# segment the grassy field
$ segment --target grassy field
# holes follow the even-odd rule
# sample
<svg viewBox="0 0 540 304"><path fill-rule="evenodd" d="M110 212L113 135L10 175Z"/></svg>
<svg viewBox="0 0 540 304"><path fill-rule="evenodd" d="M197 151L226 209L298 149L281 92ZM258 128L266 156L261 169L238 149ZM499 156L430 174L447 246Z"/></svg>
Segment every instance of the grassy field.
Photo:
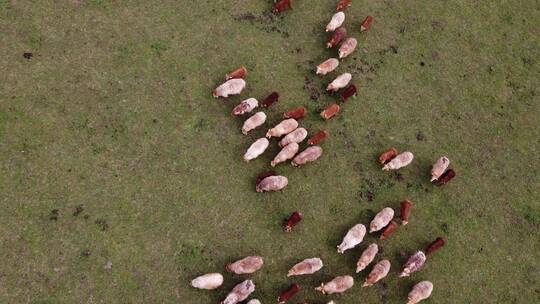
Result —
<svg viewBox="0 0 540 304"><path fill-rule="evenodd" d="M226 275L225 285L215 291L199 291L188 286L191 279L201 273L223 271L226 263L249 254L265 256L264 269L251 276L257 286L254 295L264 303L275 303L278 292L296 281L304 288L292 301L322 304L333 299L338 303L404 303L410 288L418 281L429 279L436 285L430 303L535 303L540 301L540 180L538 176L540 127L540 2L536 0L508 1L353 1L345 24L364 50L355 52L332 75L317 77L313 67L335 53L324 48L327 35L323 29L335 10L336 0L296 0L293 10L277 17L270 13L272 0L137 1L75 0L56 1L0 0L0 303L218 303L242 277ZM281 193L254 193L254 176L267 169L277 150L276 146L248 165L241 158L248 146L279 120L282 112L301 105L309 109L310 116L301 123L311 134L323 128L332 134L322 146L325 152L320 161L298 169L284 164L276 170L289 178L289 186ZM341 296L320 296L312 288L337 275L352 274L361 250L377 239L371 234L360 247L341 256L334 251L347 229L358 222L367 224L382 207L395 207L406 197L416 202L410 224L385 241L378 241L383 257L391 260L393 269L383 283L364 290L360 286L368 272L355 275L356 287ZM281 92L282 100L268 111L267 125L247 137L239 133L243 120L229 116L231 108L247 97L263 98L273 90ZM351 72L360 96L344 105L340 116L324 123L317 113L336 98L323 93L325 85L341 72ZM408 279L397 279L398 272L407 255L439 236L447 237L448 245L429 260L426 268ZM211 90L223 81L223 75L241 64L249 68L248 87L242 95L224 100L212 99ZM390 146L416 153L414 163L397 173L382 172L375 157ZM435 188L428 182L431 163L446 154L459 176L444 188ZM287 280L286 271L300 259L321 256L326 266L316 275ZM283 232L280 224L295 209L304 213L305 219L290 235ZM359 24L367 14L374 16L373 28L366 34L359 34Z"/></svg>

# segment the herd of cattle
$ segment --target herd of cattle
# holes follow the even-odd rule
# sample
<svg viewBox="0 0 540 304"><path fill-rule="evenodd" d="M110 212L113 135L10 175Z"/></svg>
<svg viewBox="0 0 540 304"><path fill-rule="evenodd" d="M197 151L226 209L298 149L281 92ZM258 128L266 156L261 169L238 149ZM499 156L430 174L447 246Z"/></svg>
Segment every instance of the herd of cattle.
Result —
<svg viewBox="0 0 540 304"><path fill-rule="evenodd" d="M291 159L291 166L298 167L317 160L323 155L323 149L318 145L330 135L326 130L320 130L307 141L308 147L299 153L301 143L308 137L308 131L299 125L298 121L307 115L307 110L303 107L284 112L282 121L267 132L265 137L257 139L247 150L243 159L248 162L262 155L270 145L269 137L280 139L278 143L281 150L269 164L274 167ZM338 59L332 57L316 67L316 74L325 75L335 70L339 65L339 60L347 57L354 51L358 43L356 39L351 37L347 38L347 30L342 26L345 20L345 11L351 4L351 0L339 0L336 12L326 27L326 32L333 32L326 48L333 48L339 46ZM406 277L422 269L428 257L445 245L445 239L438 237L422 251L420 250L411 255L403 266L399 277ZM245 78L248 72L244 66L226 75L226 82L216 88L212 96L225 98L240 94L246 86ZM391 236L399 226L394 217L394 209L387 207L376 214L369 226L369 234L381 231L379 239L383 240ZM380 155L379 160L383 170L398 170L410 164L415 157L410 151L399 153L394 147ZM279 191L288 185L288 177L277 175L273 170L261 174L257 177L256 192ZM439 186L446 185L455 175L454 170L448 169L450 162L447 156L442 156L432 165L430 181ZM231 111L233 116L240 116L250 113L258 107L267 108L279 100L278 92L273 92L260 103L254 98L245 99ZM367 232L365 225L357 224L348 230L342 241L337 247L337 252L342 254L358 246L363 240ZM263 258L259 256L249 256L226 266L227 271L239 275L252 274L263 266ZM327 87L327 91L333 93L343 89L339 97L343 103L356 94L356 87L349 84L352 79L351 73L343 73L334 79ZM328 295L344 292L354 286L354 277L345 274L320 285L316 290ZM221 303L226 304L236 304L247 299L255 289L255 284L250 280L246 280L234 287ZM323 261L319 258L315 257L306 259L294 265L287 273L287 277L312 274L323 268ZM362 287L372 286L386 277L391 269L390 260L382 259L373 266ZM193 287L201 289L215 289L221 286L224 279L220 273L209 273L193 279L191 283ZM428 281L421 281L414 286L408 296L408 304L414 304L430 297L434 285ZM374 261L379 251L377 243L371 243L362 253L356 265L356 273L363 271ZM241 132L246 135L265 123L267 116L262 110L245 119ZM410 200L401 201L400 223L405 226L408 222L413 204ZM278 303L285 303L301 290L299 284L292 284L290 288L281 293L278 298ZM289 233L302 219L302 214L296 210L285 222L284 230ZM334 102L321 112L321 117L326 120L330 119L340 112L340 106ZM291 8L291 0L281 0L274 4L274 13L280 13ZM371 26L373 18L369 16L360 24L360 32L367 32ZM252 299L246 304L260 304L260 300ZM334 304L333 300L327 304Z"/></svg>

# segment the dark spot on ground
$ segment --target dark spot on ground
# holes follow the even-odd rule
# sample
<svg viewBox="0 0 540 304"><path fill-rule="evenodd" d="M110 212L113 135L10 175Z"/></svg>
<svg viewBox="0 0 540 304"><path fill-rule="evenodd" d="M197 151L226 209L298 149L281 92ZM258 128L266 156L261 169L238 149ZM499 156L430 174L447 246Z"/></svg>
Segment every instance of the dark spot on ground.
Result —
<svg viewBox="0 0 540 304"><path fill-rule="evenodd" d="M532 207L528 207L525 212L525 219L531 224L536 226L540 226L540 211L538 210L533 209Z"/></svg>
<svg viewBox="0 0 540 304"><path fill-rule="evenodd" d="M82 205L80 205L76 207L74 213L73 211L73 216L77 216L84 211L84 209Z"/></svg>
<svg viewBox="0 0 540 304"><path fill-rule="evenodd" d="M374 193L370 191L367 191L366 196L366 197L368 201L368 202L372 202L374 199Z"/></svg>
<svg viewBox="0 0 540 304"><path fill-rule="evenodd" d="M394 173L394 177L398 182L402 182L404 179L401 173L396 172Z"/></svg>
<svg viewBox="0 0 540 304"><path fill-rule="evenodd" d="M23 52L23 57L28 60L29 60L33 57L33 53L29 52L25 52L24 54Z"/></svg>
<svg viewBox="0 0 540 304"><path fill-rule="evenodd" d="M375 138L376 136L376 131L374 130L369 130L366 135L366 138L369 140L371 140Z"/></svg>
<svg viewBox="0 0 540 304"><path fill-rule="evenodd" d="M270 12L266 11L261 14L257 15L257 14L248 13L239 15L230 15L235 21L239 21L241 22L246 21L251 23L255 25L259 29L264 31L268 33L272 32L276 32L280 34L287 39L290 36L289 33L278 27L275 22L283 18L282 16L273 14Z"/></svg>
<svg viewBox="0 0 540 304"><path fill-rule="evenodd" d="M59 211L58 209L55 209L51 210L51 212L49 216L49 220L52 221L57 221L59 216Z"/></svg>
<svg viewBox="0 0 540 304"><path fill-rule="evenodd" d="M233 19L237 21L254 21L258 19L256 16L250 13L246 13L246 14L235 16L233 16Z"/></svg>
<svg viewBox="0 0 540 304"><path fill-rule="evenodd" d="M387 284L383 282L384 283L377 284L380 298L382 303L386 303L388 299L388 294L389 290Z"/></svg>
<svg viewBox="0 0 540 304"><path fill-rule="evenodd" d="M391 44L390 49L392 52L392 53L397 54L399 50L399 47L394 45L392 45Z"/></svg>
<svg viewBox="0 0 540 304"><path fill-rule="evenodd" d="M445 223L443 223L441 227L442 227L443 232L447 235L449 234L450 230L449 224Z"/></svg>
<svg viewBox="0 0 540 304"><path fill-rule="evenodd" d="M395 185L390 179L384 178L383 179L379 179L379 186L382 187L391 188Z"/></svg>
<svg viewBox="0 0 540 304"><path fill-rule="evenodd" d="M481 248L477 251L480 253L484 252L483 251L483 247L479 247Z"/></svg>
<svg viewBox="0 0 540 304"><path fill-rule="evenodd" d="M409 183L408 184L407 182L406 187L409 188L413 187L413 184Z"/></svg>
<svg viewBox="0 0 540 304"><path fill-rule="evenodd" d="M85 214L83 218L86 220L88 220L90 217L88 214L86 216Z"/></svg>
<svg viewBox="0 0 540 304"><path fill-rule="evenodd" d="M420 66L425 66L425 62L421 61L423 62L420 62Z"/></svg>
<svg viewBox="0 0 540 304"><path fill-rule="evenodd" d="M101 218L95 221L95 224L99 226L98 227L103 231L106 231L109 227L109 226L106 220Z"/></svg>
<svg viewBox="0 0 540 304"><path fill-rule="evenodd" d="M152 121L153 123L157 123L158 121L158 120L154 118Z"/></svg>
<svg viewBox="0 0 540 304"><path fill-rule="evenodd" d="M316 101L318 101L321 95L321 93L320 88L316 87L318 86L314 84L313 80L309 77L305 77L304 89L308 92L309 95L311 100Z"/></svg>
<svg viewBox="0 0 540 304"><path fill-rule="evenodd" d="M298 47L298 48L295 49L296 53L301 53L302 51L302 49Z"/></svg>
<svg viewBox="0 0 540 304"><path fill-rule="evenodd" d="M525 58L522 58L522 61L524 65L531 65L532 63L531 59L527 58L523 57Z"/></svg>
<svg viewBox="0 0 540 304"><path fill-rule="evenodd" d="M365 209L362 213L365 218L370 220L375 216L375 212L371 209ZM380 253L380 250L379 251Z"/></svg>
<svg viewBox="0 0 540 304"><path fill-rule="evenodd" d="M423 141L425 140L425 136L422 132L418 132L416 136L416 139L419 141Z"/></svg>
<svg viewBox="0 0 540 304"><path fill-rule="evenodd" d="M488 69L490 73L494 72L495 71L495 67L493 66L489 66L489 69Z"/></svg>
<svg viewBox="0 0 540 304"><path fill-rule="evenodd" d="M445 29L444 28L441 22L437 21L432 21L431 25L433 29L438 31L439 30Z"/></svg>
<svg viewBox="0 0 540 304"><path fill-rule="evenodd" d="M89 249L86 249L82 251L81 254L82 257L88 257L92 254L91 253Z"/></svg>

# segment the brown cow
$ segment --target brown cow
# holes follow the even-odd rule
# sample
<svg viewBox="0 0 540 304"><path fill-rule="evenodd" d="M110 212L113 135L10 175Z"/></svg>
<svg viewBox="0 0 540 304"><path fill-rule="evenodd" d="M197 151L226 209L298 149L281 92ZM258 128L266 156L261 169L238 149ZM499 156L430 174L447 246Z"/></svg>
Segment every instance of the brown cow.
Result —
<svg viewBox="0 0 540 304"><path fill-rule="evenodd" d="M395 148L392 148L390 149L379 156L379 161L383 166L397 156L398 152Z"/></svg>
<svg viewBox="0 0 540 304"><path fill-rule="evenodd" d="M226 77L226 80L237 78L242 78L246 77L248 72L247 69L243 66L231 72L226 74L225 79Z"/></svg>
<svg viewBox="0 0 540 304"><path fill-rule="evenodd" d="M412 202L409 200L407 199L401 202L401 215L400 213L401 221L402 225L406 225L408 223L412 207Z"/></svg>
<svg viewBox="0 0 540 304"><path fill-rule="evenodd" d="M370 28L373 20L372 16L367 16L361 24L360 31L363 32L367 32Z"/></svg>
<svg viewBox="0 0 540 304"><path fill-rule="evenodd" d="M292 0L281 0L275 4L273 10L274 13L280 13L286 10L291 9L292 9Z"/></svg>
<svg viewBox="0 0 540 304"><path fill-rule="evenodd" d="M349 85L341 94L341 98L342 102L346 102L350 97L356 97L357 93L357 88L354 86L356 85Z"/></svg>
<svg viewBox="0 0 540 304"><path fill-rule="evenodd" d="M292 118L298 120L303 118L307 115L307 111L306 108L302 107L285 112L283 115L283 118L286 119Z"/></svg>
<svg viewBox="0 0 540 304"><path fill-rule="evenodd" d="M339 0L338 4L337 5L336 11L342 11L346 10L350 5L351 7L351 0Z"/></svg>
<svg viewBox="0 0 540 304"><path fill-rule="evenodd" d="M324 110L320 114L323 119L328 120L332 118L337 114L340 112L340 106L336 104L331 104Z"/></svg>
<svg viewBox="0 0 540 304"><path fill-rule="evenodd" d="M312 137L308 140L308 144L311 145L317 145L324 141L329 135L328 131L322 130L318 132Z"/></svg>
<svg viewBox="0 0 540 304"><path fill-rule="evenodd" d="M278 303L283 304L287 302L290 299L297 293L300 291L300 287L298 284L294 284L290 286L290 288L283 292L282 292L278 298Z"/></svg>
<svg viewBox="0 0 540 304"><path fill-rule="evenodd" d="M285 233L286 232L290 232L302 219L302 213L296 211L291 214L291 215L287 220L284 226Z"/></svg>
<svg viewBox="0 0 540 304"><path fill-rule="evenodd" d="M449 169L436 181L436 185L439 186L443 186L449 183L456 175L455 171L453 169Z"/></svg>
<svg viewBox="0 0 540 304"><path fill-rule="evenodd" d="M333 48L337 46L347 35L347 31L345 27L339 27L338 29L334 31L330 39L326 44L327 48Z"/></svg>

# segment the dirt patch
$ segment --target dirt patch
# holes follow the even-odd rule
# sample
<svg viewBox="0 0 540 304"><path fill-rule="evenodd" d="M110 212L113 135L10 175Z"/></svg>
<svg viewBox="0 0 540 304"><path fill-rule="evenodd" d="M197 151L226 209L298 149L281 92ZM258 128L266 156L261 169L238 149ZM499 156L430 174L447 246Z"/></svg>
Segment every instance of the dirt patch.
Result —
<svg viewBox="0 0 540 304"><path fill-rule="evenodd" d="M106 231L109 227L109 225L105 219L99 218L101 219L97 219L94 223L101 229L99 230Z"/></svg>
<svg viewBox="0 0 540 304"><path fill-rule="evenodd" d="M439 21L432 21L431 24L432 29L436 31L440 31L444 29L444 28L443 24Z"/></svg>
<svg viewBox="0 0 540 304"><path fill-rule="evenodd" d="M54 209L50 211L49 220L52 221L57 221L59 216L59 211L58 209Z"/></svg>
<svg viewBox="0 0 540 304"><path fill-rule="evenodd" d="M450 227L449 224L445 223L444 222L441 226L442 229L445 234L448 235L450 231Z"/></svg>
<svg viewBox="0 0 540 304"><path fill-rule="evenodd" d="M312 78L306 76L305 79L304 84L304 88L308 93L310 97L310 99L314 101L318 101L320 99L322 92L321 94L321 89L314 83Z"/></svg>
<svg viewBox="0 0 540 304"><path fill-rule="evenodd" d="M276 23L283 18L283 16L274 14L268 11L266 11L260 14L246 13L238 15L230 15L234 20L240 22L249 22L254 25L259 29L269 33L273 32L281 34L283 37L287 38L291 35L288 32L278 27Z"/></svg>
<svg viewBox="0 0 540 304"><path fill-rule="evenodd" d="M81 205L80 205L76 207L73 213L73 216L77 216L81 214L84 210L83 206Z"/></svg>
<svg viewBox="0 0 540 304"><path fill-rule="evenodd" d="M378 289L379 296L381 303L388 303L389 289L386 283L382 282L384 283L377 284L375 285L379 288Z"/></svg>
<svg viewBox="0 0 540 304"><path fill-rule="evenodd" d="M370 202L372 202L374 199L374 193L370 191L367 191L366 196L367 200Z"/></svg>

